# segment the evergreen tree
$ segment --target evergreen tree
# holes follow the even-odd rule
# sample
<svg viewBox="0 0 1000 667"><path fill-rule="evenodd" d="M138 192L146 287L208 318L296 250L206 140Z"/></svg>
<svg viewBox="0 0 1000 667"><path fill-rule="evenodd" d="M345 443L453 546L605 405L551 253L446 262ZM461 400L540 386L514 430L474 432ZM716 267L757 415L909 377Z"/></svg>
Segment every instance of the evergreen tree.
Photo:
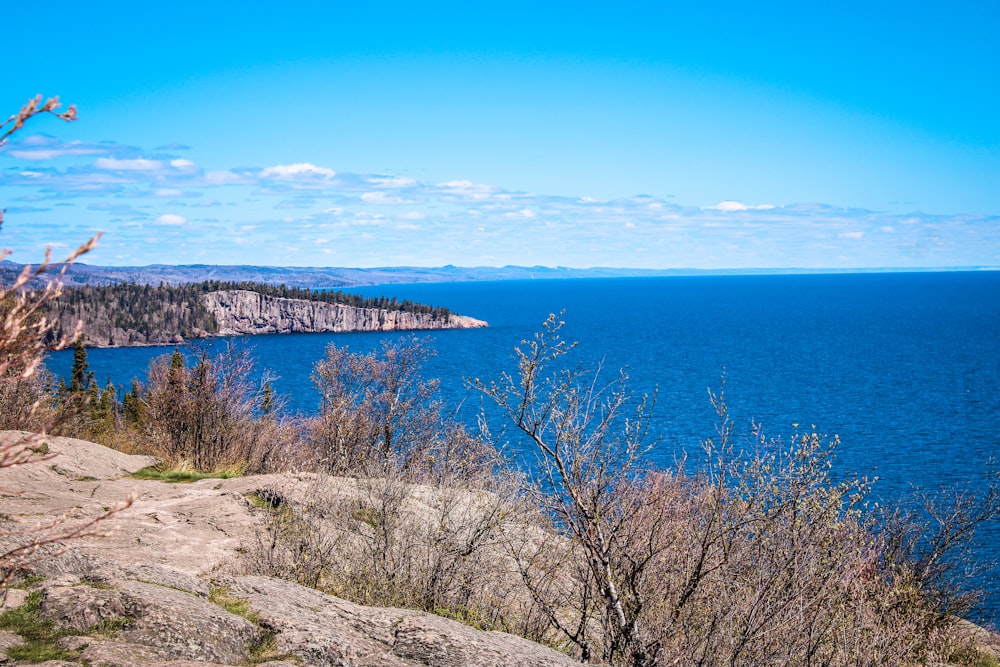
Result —
<svg viewBox="0 0 1000 667"><path fill-rule="evenodd" d="M169 371L169 385L172 390L177 391L181 391L183 387L185 374L185 363L183 355L180 353L178 348L175 348L170 358Z"/></svg>
<svg viewBox="0 0 1000 667"><path fill-rule="evenodd" d="M76 342L74 346L74 354L69 391L75 394L78 394L87 390L93 385L95 385L94 374L90 371L88 366L86 349L81 337Z"/></svg>
<svg viewBox="0 0 1000 667"><path fill-rule="evenodd" d="M88 437L98 442L105 442L115 433L118 420L118 408L117 389L109 378L107 385L104 389L100 389L95 382L87 389L88 401L85 426Z"/></svg>
<svg viewBox="0 0 1000 667"><path fill-rule="evenodd" d="M130 391L125 393L122 400L122 412L126 423L130 426L141 429L145 425L146 410L146 406L142 388L138 380L134 378L132 384Z"/></svg>
<svg viewBox="0 0 1000 667"><path fill-rule="evenodd" d="M273 411L275 406L275 402L271 385L269 381L265 381L262 390L260 402L260 408L262 415L266 417L270 416Z"/></svg>

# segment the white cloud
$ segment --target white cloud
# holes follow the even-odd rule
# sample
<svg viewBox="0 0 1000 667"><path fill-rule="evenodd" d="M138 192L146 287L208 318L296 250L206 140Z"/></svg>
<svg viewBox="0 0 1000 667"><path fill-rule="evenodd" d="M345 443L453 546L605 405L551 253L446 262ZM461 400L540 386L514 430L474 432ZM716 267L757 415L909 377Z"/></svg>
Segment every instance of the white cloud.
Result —
<svg viewBox="0 0 1000 667"><path fill-rule="evenodd" d="M226 170L210 171L205 174L204 178L206 185L229 185L245 183L246 179L242 176L231 171Z"/></svg>
<svg viewBox="0 0 1000 667"><path fill-rule="evenodd" d="M380 191L362 193L360 199L369 204L381 205L400 204L412 204L413 202L394 195L385 195L387 193Z"/></svg>
<svg viewBox="0 0 1000 667"><path fill-rule="evenodd" d="M43 138L8 146L8 150L35 151L34 156L0 172L0 184L24 187L26 194L16 202L38 201L85 210L96 225L124 230L128 242L139 243L154 235L180 231L195 244L197 234L222 234L259 243L260 234L274 240L275 258L288 257L281 243L294 244L321 257L319 246L339 248L342 256L360 257L350 244L369 243L400 261L403 256L439 257L444 238L460 234L480 245L478 261L528 262L571 265L576 261L611 264L644 252L663 266L784 266L792 255L807 265L839 264L838 256L853 257L845 263L896 266L918 263L941 265L996 264L1000 220L995 216L935 216L909 212L904 215L819 204L757 204L728 199L711 206L682 206L667 198L650 195L599 200L590 197L516 192L463 179L426 184L410 177L368 173L342 173L305 162L212 171L167 151L150 154L136 147L100 144L103 152L65 165L26 161L49 151L49 158L78 151L81 156L98 144L76 145ZM306 208L286 226L272 217L274 205ZM216 207L227 214L212 222L186 206ZM537 236L532 255L524 255L522 240L529 231ZM128 255L139 259L149 252L138 245ZM427 227L426 242L412 231ZM981 249L973 262L966 248Z"/></svg>
<svg viewBox="0 0 1000 667"><path fill-rule="evenodd" d="M140 158L134 159L98 158L94 164L95 168L104 170L123 171L156 171L162 167L161 161Z"/></svg>
<svg viewBox="0 0 1000 667"><path fill-rule="evenodd" d="M410 177L392 176L377 176L366 179L368 183L375 185L376 187L389 188L409 188L417 185L416 180Z"/></svg>
<svg viewBox="0 0 1000 667"><path fill-rule="evenodd" d="M294 197L292 198L283 200L275 204L274 208L279 209L311 209L316 203L315 199L308 197Z"/></svg>
<svg viewBox="0 0 1000 667"><path fill-rule="evenodd" d="M177 226L185 224L188 221L182 216L168 213L159 216L156 220L157 224L172 226Z"/></svg>
<svg viewBox="0 0 1000 667"><path fill-rule="evenodd" d="M446 194L468 199L479 200L488 198L496 192L497 188L493 186L481 184L476 184L468 180L453 180L436 184Z"/></svg>
<svg viewBox="0 0 1000 667"><path fill-rule="evenodd" d="M96 155L107 154L108 147L76 141L65 143L54 137L42 134L27 136L22 142L9 145L4 152L13 157L20 159L36 161L50 160L66 156Z"/></svg>
<svg viewBox="0 0 1000 667"><path fill-rule="evenodd" d="M352 224L360 226L384 224L386 220L384 215L375 213L365 212L358 212L353 215Z"/></svg>
<svg viewBox="0 0 1000 667"><path fill-rule="evenodd" d="M741 202L730 200L725 200L714 206L702 207L706 210L717 210L727 212L738 212L752 210L769 210L776 207L770 204L752 205L748 205Z"/></svg>
<svg viewBox="0 0 1000 667"><path fill-rule="evenodd" d="M11 156L19 159L43 161L44 160L50 160L67 155L88 154L93 154L93 151L89 151L77 153L64 150L54 149L38 149L22 150L14 149L6 152Z"/></svg>
<svg viewBox="0 0 1000 667"><path fill-rule="evenodd" d="M319 167L310 163L297 163L286 165L278 165L266 168L260 172L261 177L266 178L272 178L282 180L293 180L297 178L304 177L310 178L313 177L332 178L336 176L336 172L331 169L323 167Z"/></svg>

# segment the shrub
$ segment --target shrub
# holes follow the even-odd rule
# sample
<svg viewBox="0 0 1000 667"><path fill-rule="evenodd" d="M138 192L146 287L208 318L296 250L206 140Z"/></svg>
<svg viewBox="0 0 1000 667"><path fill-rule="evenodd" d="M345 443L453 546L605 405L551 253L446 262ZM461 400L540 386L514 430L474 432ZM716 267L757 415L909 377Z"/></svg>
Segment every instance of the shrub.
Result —
<svg viewBox="0 0 1000 667"><path fill-rule="evenodd" d="M144 387L136 383L124 397L120 410L124 422L122 430L139 445L131 447L133 452L151 454L160 458L166 468L192 469L201 472L258 473L286 469L294 457L294 434L289 426L278 419L269 386L266 381L257 386L252 381L254 366L248 351L229 347L213 357L204 349L197 351L191 365L179 350L152 360L149 367L148 384Z"/></svg>
<svg viewBox="0 0 1000 667"><path fill-rule="evenodd" d="M383 344L380 352L351 353L347 347L328 346L325 357L314 366L313 379L321 398L319 415L307 423L309 438L323 468L332 474L366 477L394 477L408 481L431 481L462 485L490 485L499 459L491 443L468 433L464 427L445 414L438 392L438 380L426 380L421 373L423 363L433 354L424 341L409 338Z"/></svg>
<svg viewBox="0 0 1000 667"><path fill-rule="evenodd" d="M605 385L596 373L569 369L564 358L573 348L558 335L562 324L552 315L540 333L517 349L519 374L474 386L494 401L536 457L526 466L512 461L511 477L519 481L519 497L543 530L541 539L522 528L507 535L508 550L539 609L579 657L620 665L695 664L761 665L766 664L893 665L933 662L947 657L961 638L956 614L969 612L971 599L964 591L971 562L966 546L980 524L1000 516L998 480L994 479L984 494L930 499L923 512L876 516L864 504L870 485L867 479L835 479L829 470L838 441L811 430L794 436L791 443L765 438L759 425L737 446L723 393L709 395L719 418L716 437L704 443L704 456L697 471L655 471L641 466L648 402L631 398L623 376Z"/></svg>

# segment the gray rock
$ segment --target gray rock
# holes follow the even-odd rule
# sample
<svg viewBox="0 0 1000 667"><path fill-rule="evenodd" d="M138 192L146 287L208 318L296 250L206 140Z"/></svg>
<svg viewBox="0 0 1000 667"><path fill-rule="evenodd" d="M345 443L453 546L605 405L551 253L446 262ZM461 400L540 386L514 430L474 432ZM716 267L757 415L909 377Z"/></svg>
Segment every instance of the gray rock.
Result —
<svg viewBox="0 0 1000 667"><path fill-rule="evenodd" d="M469 317L451 314L446 318L435 317L429 314L370 308L359 308L345 305L268 296L245 290L229 290L207 293L202 298L203 304L212 312L218 327L217 335L247 335L269 333L425 330L432 329L476 328L488 326L486 322Z"/></svg>
<svg viewBox="0 0 1000 667"><path fill-rule="evenodd" d="M240 663L261 638L260 630L244 618L234 615L198 596L161 586L133 581L125 581L115 588L94 588L87 585L66 586L42 585L45 596L41 606L42 616L53 620L60 627L86 634L108 628L114 628L113 636L122 642L147 647L149 655L161 659L189 659L205 662Z"/></svg>
<svg viewBox="0 0 1000 667"><path fill-rule="evenodd" d="M23 638L16 634L5 630L0 630L0 655L5 655L7 650L14 647L19 646L24 643ZM1 658L0 660L0 664L4 664Z"/></svg>
<svg viewBox="0 0 1000 667"><path fill-rule="evenodd" d="M118 640L88 639L80 656L82 660L86 660L92 667L129 667L137 665L145 665L149 666L162 664L163 660L157 651L151 648L140 645Z"/></svg>
<svg viewBox="0 0 1000 667"><path fill-rule="evenodd" d="M28 591L20 589L7 589L0 592L0 611L21 606L26 600L28 596Z"/></svg>
<svg viewBox="0 0 1000 667"><path fill-rule="evenodd" d="M300 657L306 664L327 667L384 665L406 667L425 665L445 667L519 667L525 665L560 667L580 664L570 658L533 642L500 632L483 632L441 617L411 610L362 606L281 580L259 577L237 577L224 580L232 593L250 601L252 608L260 614L260 623L276 633L277 651Z"/></svg>
<svg viewBox="0 0 1000 667"><path fill-rule="evenodd" d="M270 659L271 667L298 665L369 667L412 667L420 665L520 666L524 665L559 666L579 663L542 646L504 633L479 631L434 615L403 609L365 607L283 580L251 576L221 575L253 536L258 519L244 495L260 489L280 489L283 496L296 502L314 489L315 475L272 475L181 484L121 478L123 471L140 468L147 461L80 441L52 437L49 450L58 456L50 461L4 470L0 483L4 490L3 511L12 517L34 522L39 518L65 515L83 518L95 516L134 490L139 496L134 504L107 523L113 535L73 541L69 547L51 547L37 553L30 569L46 578L33 588L43 592L42 615L77 635L61 639L65 647L81 651L81 659L96 667L169 667L246 665L249 659ZM247 601L256 617L254 623L207 601L212 584L226 585L231 595ZM350 498L358 492L355 481L330 479L331 489ZM4 632L0 636L0 656L21 638ZM256 655L268 635L273 647L266 655ZM17 536L7 536L0 543L9 545Z"/></svg>

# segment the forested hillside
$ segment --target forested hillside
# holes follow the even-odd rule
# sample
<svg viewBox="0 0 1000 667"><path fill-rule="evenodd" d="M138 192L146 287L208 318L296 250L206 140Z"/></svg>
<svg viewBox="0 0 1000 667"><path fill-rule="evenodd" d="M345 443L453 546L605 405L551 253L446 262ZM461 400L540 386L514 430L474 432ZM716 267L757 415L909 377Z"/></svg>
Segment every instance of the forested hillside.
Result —
<svg viewBox="0 0 1000 667"><path fill-rule="evenodd" d="M47 342L58 340L64 333L70 332L82 320L85 340L90 346L106 346L168 344L214 335L219 331L216 315L203 298L210 293L234 291L248 291L274 298L345 305L354 308L412 313L439 320L447 320L451 314L444 308L434 308L406 300L400 302L393 298L368 298L336 291L316 291L300 288L248 282L206 281L202 283L154 286L126 283L70 288L50 303L42 314L55 323Z"/></svg>

